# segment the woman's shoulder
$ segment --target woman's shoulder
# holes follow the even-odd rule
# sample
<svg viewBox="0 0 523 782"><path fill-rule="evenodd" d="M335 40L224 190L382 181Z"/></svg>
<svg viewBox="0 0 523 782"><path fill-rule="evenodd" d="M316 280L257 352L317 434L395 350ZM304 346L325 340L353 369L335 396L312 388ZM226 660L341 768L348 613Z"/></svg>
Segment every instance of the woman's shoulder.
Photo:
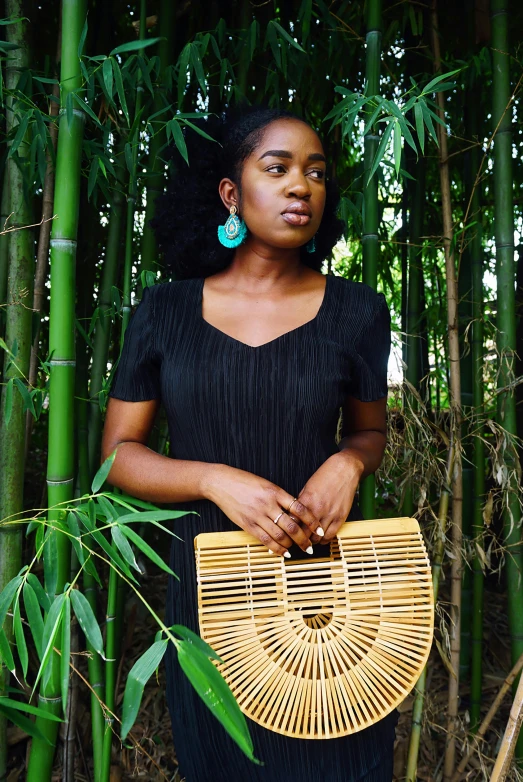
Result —
<svg viewBox="0 0 523 782"><path fill-rule="evenodd" d="M361 322L373 317L378 311L386 307L386 301L384 295L376 291L371 287L365 283L353 281L340 276L331 276L341 310L347 310Z"/></svg>
<svg viewBox="0 0 523 782"><path fill-rule="evenodd" d="M201 287L201 281L198 277L189 279L163 282L158 282L144 290L142 300L147 302L151 310L151 315L155 320L168 318L175 313L181 314L194 308L197 304L198 293Z"/></svg>

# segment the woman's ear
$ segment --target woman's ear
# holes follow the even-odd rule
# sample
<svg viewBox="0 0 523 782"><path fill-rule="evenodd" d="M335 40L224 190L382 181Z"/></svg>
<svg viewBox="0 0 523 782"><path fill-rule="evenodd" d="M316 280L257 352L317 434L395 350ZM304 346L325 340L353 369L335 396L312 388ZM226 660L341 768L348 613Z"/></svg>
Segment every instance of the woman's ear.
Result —
<svg viewBox="0 0 523 782"><path fill-rule="evenodd" d="M231 206L239 207L239 195L237 186L232 180L225 178L220 181L219 188L219 194L224 205L229 211Z"/></svg>

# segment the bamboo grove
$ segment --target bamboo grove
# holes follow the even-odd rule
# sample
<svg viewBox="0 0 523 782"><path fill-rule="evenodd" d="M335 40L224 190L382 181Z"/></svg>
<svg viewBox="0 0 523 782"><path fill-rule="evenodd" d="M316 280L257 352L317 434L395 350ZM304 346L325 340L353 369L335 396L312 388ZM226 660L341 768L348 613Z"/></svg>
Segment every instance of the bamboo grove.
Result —
<svg viewBox="0 0 523 782"><path fill-rule="evenodd" d="M0 780L16 767L29 782L46 782L58 768L62 779L73 782L80 740L93 781L107 782L123 746L145 751L132 733L145 687L160 665L168 643L174 643L183 669L201 696L213 699L216 716L250 758L253 750L244 718L212 662L213 651L184 627L168 628L141 591L144 565L168 573L158 542L166 546L180 514L103 489L111 460L99 469L101 433L108 390L131 313L144 287L167 280L151 226L155 199L172 171L170 145L186 158L184 132L196 132L194 119L244 101L291 109L319 130L341 192L340 212L347 230L324 271L363 281L385 293L393 316L394 344L389 392L389 444L381 471L362 485L360 500L365 517L415 515L420 521L432 559L437 619L434 653L401 715L395 770L398 779L444 780L522 778L521 698L515 700L511 735L491 721L500 708L505 720L523 663L522 503L520 461L523 432L523 274L521 50L523 8L507 0L344 1L294 0L284 3L62 0L61 4L6 0L0 21L1 103L0 345L2 354L0 445ZM128 664L122 703L118 696L121 641L129 595L144 605L152 641ZM492 601L504 618L503 653L493 657ZM167 431L160 415L150 446L167 453ZM80 701L89 712L89 728L76 724ZM443 696L434 697L435 670L446 679Z"/></svg>

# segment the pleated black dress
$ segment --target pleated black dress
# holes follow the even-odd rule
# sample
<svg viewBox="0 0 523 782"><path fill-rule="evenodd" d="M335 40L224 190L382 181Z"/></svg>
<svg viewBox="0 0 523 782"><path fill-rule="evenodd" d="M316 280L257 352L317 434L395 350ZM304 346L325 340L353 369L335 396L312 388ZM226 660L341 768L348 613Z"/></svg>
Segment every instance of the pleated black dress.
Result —
<svg viewBox="0 0 523 782"><path fill-rule="evenodd" d="M319 466L337 450L335 439L340 407L348 394L364 401L375 401L387 394L386 373L390 342L390 319L384 297L364 285L329 275L321 308L313 320L259 347L251 347L223 333L202 319L203 278L161 284L147 290L129 325L111 396L127 401L162 400L168 417L171 458L228 464L269 479L295 497ZM239 750L194 691L180 669L173 649L167 657L168 702L172 721L174 744L182 777L192 782L391 782L396 711L377 724L351 736L327 740L292 739L269 731L248 720L256 755L265 765L256 767ZM170 580L166 616L167 624L181 623L198 632L197 601L193 539L199 533L238 529L215 505L208 500L175 505L198 512L175 521L175 530L184 542L173 539L171 566L181 581ZM356 507L348 518L359 518Z"/></svg>

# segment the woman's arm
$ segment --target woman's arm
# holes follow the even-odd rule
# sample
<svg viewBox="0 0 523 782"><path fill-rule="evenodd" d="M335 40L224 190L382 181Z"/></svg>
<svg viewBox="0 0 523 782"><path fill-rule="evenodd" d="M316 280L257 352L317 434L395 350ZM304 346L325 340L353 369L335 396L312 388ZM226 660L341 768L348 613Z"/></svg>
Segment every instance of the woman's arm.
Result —
<svg viewBox="0 0 523 782"><path fill-rule="evenodd" d="M348 397L343 408L343 419L342 438L339 445L340 452L355 468L360 470L360 480L375 472L381 463L386 445L386 407L387 401L386 397L373 402L363 402L353 397Z"/></svg>
<svg viewBox="0 0 523 782"><path fill-rule="evenodd" d="M312 543L328 543L333 539L350 512L360 480L375 471L381 462L386 444L386 398L371 402L362 402L354 398L348 398L343 409L343 420L342 439L339 445L339 452L328 458L312 476L299 494L299 498L312 512L318 518L325 533L322 539L315 534L311 536Z"/></svg>
<svg viewBox="0 0 523 782"><path fill-rule="evenodd" d="M112 398L108 405L102 445L102 456L104 460L117 448L117 453L107 480L132 495L154 502L173 503L206 499L215 503L233 523L256 537L273 552L284 556L294 540L305 552L310 546L310 535L320 524L302 503L294 503L292 509L296 522L281 510L289 507L294 498L282 489L269 481L242 470L225 465L197 461L174 459L157 454L146 445L159 405L159 401L128 402ZM278 525L273 521L281 515Z"/></svg>

